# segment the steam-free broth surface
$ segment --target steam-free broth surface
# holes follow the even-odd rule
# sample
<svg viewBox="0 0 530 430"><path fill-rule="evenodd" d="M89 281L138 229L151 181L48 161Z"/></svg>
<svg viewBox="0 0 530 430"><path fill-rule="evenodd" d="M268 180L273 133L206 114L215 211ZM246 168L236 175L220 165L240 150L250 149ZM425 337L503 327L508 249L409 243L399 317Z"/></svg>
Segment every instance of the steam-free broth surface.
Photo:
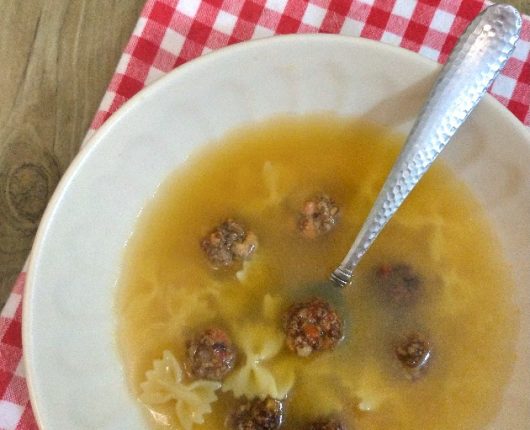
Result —
<svg viewBox="0 0 530 430"><path fill-rule="evenodd" d="M498 410L514 359L516 312L511 300L512 285L495 238L478 203L440 162L428 173L361 262L352 286L340 291L326 282L330 273L342 259L365 218L397 154L402 139L372 125L335 116L284 117L241 129L192 156L161 188L143 212L126 251L117 305L119 344L133 395L141 397L146 374L167 349L185 370L186 342L205 327L222 327L230 336L238 353L231 381L215 391L218 400L211 403L212 413L204 415L204 424L193 424L194 429L223 429L232 410L238 404L237 391L286 393L282 429L300 429L318 417L336 416L351 430L479 429L492 420ZM291 304L319 296L331 304L343 320L344 339L333 350L314 353L300 358L286 347L281 318ZM227 218L235 219L258 236L258 247L250 260L232 269L214 270L201 248L201 240ZM323 193L333 198L339 208L338 222L331 231L313 239L304 238L297 227L299 212L308 198ZM389 265L409 265L421 282L413 303L393 304L375 280L378 268ZM396 357L396 343L412 333L420 333L428 340L432 355L421 373L413 378ZM181 428L174 397L146 408L152 428ZM184 371L181 382L189 387L193 381Z"/></svg>

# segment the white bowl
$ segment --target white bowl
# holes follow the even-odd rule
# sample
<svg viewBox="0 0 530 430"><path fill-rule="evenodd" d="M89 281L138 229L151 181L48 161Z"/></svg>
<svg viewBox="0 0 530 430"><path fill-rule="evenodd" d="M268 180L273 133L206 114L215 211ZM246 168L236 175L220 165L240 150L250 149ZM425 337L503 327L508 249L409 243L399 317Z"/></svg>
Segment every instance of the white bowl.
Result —
<svg viewBox="0 0 530 430"><path fill-rule="evenodd" d="M166 177L185 161L191 151L221 136L234 127L281 113L301 113L328 111L366 118L406 132L410 127L439 69L438 65L408 51L361 39L327 35L299 35L274 38L235 45L186 64L141 92L108 120L81 152L63 178L45 214L35 242L25 293L23 323L23 343L31 399L38 423L43 430L81 429L134 430L147 427L135 401L128 392L114 336L116 318L113 305L123 248L133 229L139 213ZM530 420L530 147L528 131L499 103L488 95L443 155L448 165L465 181L485 207L500 238L506 256L511 263L517 287L515 300L521 311L521 325L515 370L496 421L490 429L526 429Z"/></svg>

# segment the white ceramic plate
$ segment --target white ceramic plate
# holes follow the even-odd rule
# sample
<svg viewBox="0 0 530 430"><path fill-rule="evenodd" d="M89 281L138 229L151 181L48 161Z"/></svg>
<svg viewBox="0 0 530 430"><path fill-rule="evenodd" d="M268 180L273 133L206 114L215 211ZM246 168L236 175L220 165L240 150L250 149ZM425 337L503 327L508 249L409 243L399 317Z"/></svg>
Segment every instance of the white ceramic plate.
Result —
<svg viewBox="0 0 530 430"><path fill-rule="evenodd" d="M440 67L408 51L365 40L327 35L280 37L237 45L206 56L181 67L137 95L107 122L78 156L62 180L45 215L35 243L24 300L23 341L32 404L42 430L84 429L135 430L146 427L138 407L127 390L114 337L115 319L113 305L123 248L143 207L153 195L161 182L184 162L192 150L217 138L240 124L261 120L275 114L332 111L347 115L361 116L404 131L408 131ZM530 421L530 217L530 146L528 132L511 114L488 95L444 154L445 160L468 184L485 206L500 237L518 287L515 299L521 309L521 326L516 369L497 420L491 427L497 429L527 429Z"/></svg>

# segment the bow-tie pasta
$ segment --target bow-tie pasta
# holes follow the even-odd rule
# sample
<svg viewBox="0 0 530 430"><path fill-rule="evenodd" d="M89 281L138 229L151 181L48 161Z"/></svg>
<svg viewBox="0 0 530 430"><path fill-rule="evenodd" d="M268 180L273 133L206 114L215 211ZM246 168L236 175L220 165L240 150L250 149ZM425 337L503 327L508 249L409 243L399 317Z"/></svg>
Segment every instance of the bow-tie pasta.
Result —
<svg viewBox="0 0 530 430"><path fill-rule="evenodd" d="M239 346L245 358L244 364L225 380L222 391L232 391L235 397L245 396L250 399L255 397L264 398L268 396L277 399L282 399L286 397L294 382L294 372L277 371L271 366L267 366L267 362L275 358L284 345L284 336L279 330L260 324L248 324L241 327L237 337Z"/></svg>
<svg viewBox="0 0 530 430"><path fill-rule="evenodd" d="M191 430L194 424L204 424L204 416L212 411L211 404L217 400L215 392L222 385L218 382L202 380L198 380L188 384L182 383L183 375L182 368L172 353L165 350L162 359L153 361L153 369L146 372L146 381L141 384L142 393L140 397L141 401L150 406L160 405L174 401L177 417L183 430Z"/></svg>
<svg viewBox="0 0 530 430"><path fill-rule="evenodd" d="M291 367L286 364L272 363L282 349L285 341L285 336L278 326L278 320L280 313L281 297L265 294L262 305L262 314L266 323L247 323L235 330L237 343L244 357L244 364L227 378L222 388L223 392L232 391L235 397L260 398L271 397L275 399L284 399L294 384L294 372Z"/></svg>

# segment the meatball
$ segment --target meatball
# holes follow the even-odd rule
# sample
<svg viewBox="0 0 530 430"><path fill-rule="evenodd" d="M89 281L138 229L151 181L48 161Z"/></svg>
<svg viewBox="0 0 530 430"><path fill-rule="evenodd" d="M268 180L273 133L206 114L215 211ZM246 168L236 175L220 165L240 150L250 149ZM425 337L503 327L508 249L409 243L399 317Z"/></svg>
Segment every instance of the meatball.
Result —
<svg viewBox="0 0 530 430"><path fill-rule="evenodd" d="M310 239L313 239L330 231L335 226L338 217L339 209L335 202L328 195L321 195L305 202L301 211L298 223L298 227L302 235Z"/></svg>
<svg viewBox="0 0 530 430"><path fill-rule="evenodd" d="M286 340L288 348L295 352L300 356L309 356L313 351L328 350L333 349L342 338L342 323L334 309L326 302L319 298L314 298L308 302L293 304L283 316L283 327L286 334Z"/></svg>
<svg viewBox="0 0 530 430"><path fill-rule="evenodd" d="M192 339L188 340L186 344L187 354L186 369L190 377L201 379L220 381L233 369L236 359L236 351L228 335L222 330L218 328L209 328L198 334Z"/></svg>
<svg viewBox="0 0 530 430"><path fill-rule="evenodd" d="M230 427L235 430L274 430L281 427L283 416L283 408L281 402L269 397L262 400L258 398L246 402L237 407L229 419Z"/></svg>
<svg viewBox="0 0 530 430"><path fill-rule="evenodd" d="M307 430L346 430L346 426L336 419L324 419L313 422L307 426Z"/></svg>
<svg viewBox="0 0 530 430"><path fill-rule="evenodd" d="M256 249L258 244L257 237L252 231L247 232L243 226L232 219L228 219L218 226L201 241L201 247L205 253L212 265L217 268L231 266L235 261L248 260L252 255Z"/></svg>
<svg viewBox="0 0 530 430"><path fill-rule="evenodd" d="M394 348L395 355L402 365L409 373L413 377L418 376L420 371L427 365L431 356L431 348L428 342L419 334L410 334L405 340Z"/></svg>
<svg viewBox="0 0 530 430"><path fill-rule="evenodd" d="M386 264L379 267L376 271L375 277L377 286L381 293L392 303L398 305L410 305L416 301L419 293L421 282L419 277L410 266L405 264L391 265Z"/></svg>

